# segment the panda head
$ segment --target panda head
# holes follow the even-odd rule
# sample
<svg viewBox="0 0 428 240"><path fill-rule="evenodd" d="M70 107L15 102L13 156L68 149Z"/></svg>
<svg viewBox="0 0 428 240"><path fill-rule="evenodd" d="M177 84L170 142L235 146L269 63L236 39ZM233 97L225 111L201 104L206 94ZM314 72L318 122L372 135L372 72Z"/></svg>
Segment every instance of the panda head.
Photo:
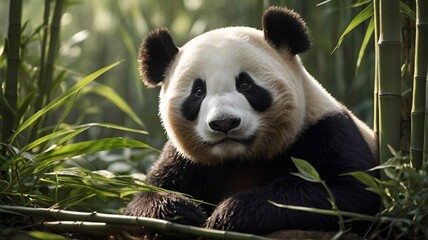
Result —
<svg viewBox="0 0 428 240"><path fill-rule="evenodd" d="M153 31L143 41L139 55L139 64L142 78L149 87L161 85L159 112L164 126L170 139L181 154L195 162L211 165L234 159L247 160L268 159L279 153L289 146L303 127L305 112L305 98L301 79L302 66L296 54L306 51L310 46L310 42L305 24L298 14L290 10L282 8L269 8L263 17L263 31L245 27L231 27L214 30L203 34L191 40L180 48L176 47L168 31L164 29Z"/></svg>

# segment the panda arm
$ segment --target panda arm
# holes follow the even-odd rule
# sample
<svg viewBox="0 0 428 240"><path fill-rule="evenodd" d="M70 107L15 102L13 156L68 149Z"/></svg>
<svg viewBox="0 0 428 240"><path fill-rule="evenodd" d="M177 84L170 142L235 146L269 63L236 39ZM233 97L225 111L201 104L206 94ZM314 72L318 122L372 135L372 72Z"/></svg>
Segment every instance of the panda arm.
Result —
<svg viewBox="0 0 428 240"><path fill-rule="evenodd" d="M327 201L328 195L324 187L320 183L309 182L288 173L297 170L287 168L283 176L264 186L240 192L225 200L216 208L206 224L208 227L227 230L232 230L262 234L284 229L321 230L334 230L338 229L337 217L281 208L272 205L267 201L271 201L281 204L310 207L325 209L331 209L331 204ZM291 161L290 156L300 158L310 162L315 167L327 184L334 196L339 209L345 211L350 211L365 214L375 214L378 210L379 201L376 195L366 190L362 183L349 176L341 176L341 174L358 170L363 171L373 167L376 163L368 147L351 118L345 113L326 117L306 129L292 147L282 157L287 161ZM279 164L279 168L284 166Z"/></svg>
<svg viewBox="0 0 428 240"><path fill-rule="evenodd" d="M129 203L125 211L126 215L150 217L172 221L177 223L197 226L201 226L205 221L207 217L200 205L180 194L171 192L156 192L148 191L139 194ZM147 179L148 183L165 189L183 193L192 194L188 191L186 176L192 176L187 171L192 171L192 167L186 165L190 164L184 159L178 156L175 149L170 143L166 143L162 153L158 160L148 174Z"/></svg>

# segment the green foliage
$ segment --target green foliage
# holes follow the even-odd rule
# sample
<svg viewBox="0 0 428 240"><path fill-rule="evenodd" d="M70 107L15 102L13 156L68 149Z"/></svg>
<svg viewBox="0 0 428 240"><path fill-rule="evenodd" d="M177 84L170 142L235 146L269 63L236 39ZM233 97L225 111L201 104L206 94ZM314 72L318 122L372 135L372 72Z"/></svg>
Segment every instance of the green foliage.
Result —
<svg viewBox="0 0 428 240"><path fill-rule="evenodd" d="M388 178L382 181L371 176L365 173L357 172L350 174L368 186L368 189L378 194L381 198L385 210L380 212L379 217L385 217L393 219L393 221L381 222L374 231L374 234L378 234L383 233L387 239L399 239L403 238L410 239L426 239L428 235L428 181L426 168L419 171L415 170L408 155L404 155L400 152L393 152L394 157L372 170L381 170Z"/></svg>
<svg viewBox="0 0 428 240"><path fill-rule="evenodd" d="M0 204L42 207L57 207L71 209L86 209L115 212L119 212L126 202L136 192L159 189L145 184L143 175L131 175L134 168L144 172L148 165L140 166L133 158L149 161L158 154L156 150L140 140L124 138L123 135L130 134L146 135L146 131L142 130L143 124L139 117L114 88L104 84L93 82L123 62L117 61L86 76L78 76L73 70L61 65L63 60L57 53L60 45L59 30L62 13L67 6L66 1L45 1L44 23L31 30L29 20L22 25L17 20L9 23L9 29L18 28L23 35L18 36L15 52L19 52L19 58L13 55L6 40L5 47L0 59L0 74L14 70L19 72L7 82L1 82L0 107L1 116L0 123L4 128L8 128L13 134L0 133ZM119 109L141 129L111 123L85 121L87 116L92 114L98 106L92 103L92 95L97 95ZM99 130L115 130L117 136L99 137L89 140L81 135ZM20 14L23 8L20 4L10 4L10 14ZM11 84L17 88L10 94L5 87ZM68 45L77 44L79 38L73 36ZM19 64L4 62L7 58L17 60ZM129 148L142 149L129 153ZM120 176L114 172L127 173ZM16 100L16 107L10 104ZM90 105L94 107L80 107Z"/></svg>
<svg viewBox="0 0 428 240"><path fill-rule="evenodd" d="M427 168L419 171L415 170L408 155L404 155L400 152L396 152L392 150L394 157L369 171L381 171L389 178L386 180L381 180L366 172L354 172L343 174L352 176L367 186L367 190L371 191L379 195L383 205L383 209L375 216L370 216L349 212L340 211L335 205L334 199L324 182L314 168L308 162L298 159L292 159L300 173L293 174L308 181L322 183L330 195L329 200L332 205L332 210L287 205L270 202L276 206L295 210L342 217L342 216L349 217L352 221L361 220L373 222L373 228L367 238L398 239L426 239L428 236L428 187ZM342 229L337 236L344 232Z"/></svg>

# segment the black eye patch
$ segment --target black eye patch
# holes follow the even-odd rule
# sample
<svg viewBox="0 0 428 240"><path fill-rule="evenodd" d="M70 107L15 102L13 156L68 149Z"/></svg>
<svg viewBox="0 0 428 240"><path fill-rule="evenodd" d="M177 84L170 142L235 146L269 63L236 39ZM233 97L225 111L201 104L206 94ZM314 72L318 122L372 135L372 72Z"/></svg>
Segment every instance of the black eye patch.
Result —
<svg viewBox="0 0 428 240"><path fill-rule="evenodd" d="M248 101L252 107L256 110L260 112L267 110L272 104L272 97L269 91L268 91L262 87L257 85L251 77L250 75L245 72L241 72L236 79L236 87L237 91L244 95L244 96Z"/></svg>
<svg viewBox="0 0 428 240"><path fill-rule="evenodd" d="M187 120L192 121L196 119L200 110L201 105L206 95L206 86L203 80L201 79L196 79L193 83L190 95L189 95L183 103L181 107L181 111L183 115Z"/></svg>

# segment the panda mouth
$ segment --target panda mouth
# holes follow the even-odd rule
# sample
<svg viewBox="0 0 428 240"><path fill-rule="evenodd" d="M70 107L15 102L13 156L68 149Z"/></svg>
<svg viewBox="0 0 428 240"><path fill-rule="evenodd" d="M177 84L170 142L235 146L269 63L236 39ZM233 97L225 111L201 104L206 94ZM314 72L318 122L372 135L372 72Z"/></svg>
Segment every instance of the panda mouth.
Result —
<svg viewBox="0 0 428 240"><path fill-rule="evenodd" d="M255 138L256 137L252 136L245 138L239 138L229 137L227 136L222 139L216 142L212 143L209 144L212 145L213 145L237 143L247 145L251 144L254 140Z"/></svg>

